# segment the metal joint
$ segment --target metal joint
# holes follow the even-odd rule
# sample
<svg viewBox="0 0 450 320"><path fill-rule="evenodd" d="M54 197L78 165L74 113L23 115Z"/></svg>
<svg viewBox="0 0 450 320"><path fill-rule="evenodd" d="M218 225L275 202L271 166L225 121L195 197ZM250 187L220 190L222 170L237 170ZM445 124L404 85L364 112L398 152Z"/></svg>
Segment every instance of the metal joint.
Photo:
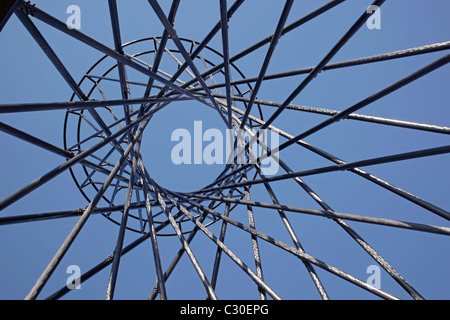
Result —
<svg viewBox="0 0 450 320"><path fill-rule="evenodd" d="M24 1L19 7L22 12L28 15L34 16L34 15L36 11L35 4L31 4L30 1Z"/></svg>

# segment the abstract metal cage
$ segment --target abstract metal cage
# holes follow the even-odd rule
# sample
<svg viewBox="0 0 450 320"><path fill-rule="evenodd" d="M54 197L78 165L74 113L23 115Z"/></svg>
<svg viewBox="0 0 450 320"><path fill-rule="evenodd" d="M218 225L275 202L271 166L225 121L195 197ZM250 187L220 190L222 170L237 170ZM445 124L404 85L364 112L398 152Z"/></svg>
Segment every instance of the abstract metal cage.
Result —
<svg viewBox="0 0 450 320"><path fill-rule="evenodd" d="M0 201L0 210L9 213L0 217L2 228L25 223L39 227L39 221L75 221L66 237L25 298L37 299L69 250L95 215L101 215L113 222L117 234L111 255L81 274L77 280L83 284L95 275L109 269L105 299L113 299L119 279L119 267L125 255L147 242L150 246L156 284L148 283L149 299L168 299L181 283L168 288L168 281L172 273L191 264L207 299L219 299L222 285L232 276L226 273L231 262L248 279L254 293L250 298L281 299L285 289L276 282L286 270L296 270L310 280L310 285L299 285L289 297L297 298L296 291L314 288L308 298L330 299L337 294L334 288L330 294L326 283L332 278L342 279L369 295L363 298L381 297L385 299L412 298L417 300L426 298L414 284L417 279L402 276L375 247L388 229L402 237L432 237L446 260L426 263L444 264L449 261L445 250L450 232L448 211L367 170L379 165L408 164L411 159L422 159L419 169L448 176L449 145L443 145L450 134L450 126L361 114L360 110L373 104L436 71L449 70L450 54L440 52L450 50L450 41L435 43L368 56L331 62L374 14L360 1L330 0L299 18L292 16L294 0L280 1L272 34L233 55L233 19L246 6L258 6L258 1L218 1L217 23L199 38L184 37L183 30L177 28L176 17L182 13L180 0L172 0L167 11L155 0L144 1L155 16L163 31L161 35L153 35L122 43L117 0L107 0L112 33L113 48L66 24L41 8L39 2L17 0L3 2L0 30L8 28L8 21L18 19L71 89L72 95L68 102L0 103L0 113L20 116L30 112L39 113L54 112L65 113L63 124L63 140L60 146L40 138L22 128L0 122L2 138L15 137L61 157L60 164L18 190L10 190ZM152 176L141 151L143 133L159 110L182 101L191 101L214 111L228 129L245 130L253 141L259 141L259 133L266 129L279 135L281 144L252 160L248 149L234 148L235 161L243 152L247 163L230 162L224 165L221 173L201 189L184 192L168 189ZM403 61L423 56L427 63L396 80L388 79L389 84L348 107L338 110L300 105L302 94L317 77L326 77L330 73ZM315 66L274 72L271 63L280 51L289 50L283 40L309 23L329 14L349 3L361 12L327 52L318 58ZM424 135L429 142L428 147L367 157L362 150L359 160L346 161L333 154L340 146L326 148L304 140L316 135L331 137L336 133L327 129L338 124L352 131L366 128ZM316 185L327 181L313 178L329 175L337 179L337 174L354 176L404 204L404 216L388 210L379 215L336 211ZM313 238L312 234L304 235L305 228L318 220L331 226L346 237L378 267L398 288L390 291L364 280L365 270L357 275L318 258L333 246L334 237L327 231L316 240L318 246L310 253L302 238ZM68 175L85 201L80 209L23 214L16 206L26 200L28 195L61 175ZM96 51L94 62L77 82L41 30L37 22ZM262 98L276 81L291 84L290 94L272 101ZM265 176L261 162L270 157L278 162L281 173ZM169 238L179 241L174 257L169 261L160 243ZM60 299L71 291L69 286L59 283L61 288L48 295L46 299ZM320 160L304 163L296 155L297 150L312 154ZM245 60L253 53L260 54L255 74ZM300 114L306 118L300 127L282 123ZM353 193L337 200L337 206L365 196ZM404 218L410 210L418 210L422 216L416 223ZM433 160L428 166L426 160L437 159L445 172L433 171ZM385 0L375 0L371 5L381 9ZM348 264L359 257L352 258L353 249L349 250ZM135 239L126 244L125 235ZM423 188L439 188L432 183ZM362 238L366 232L373 241ZM289 257L278 261L278 254ZM384 196L374 202L384 203ZM303 197L310 198L303 207ZM320 228L310 232L320 234ZM232 290L240 290L237 283ZM280 225L272 224L276 218ZM411 250L413 256L421 254Z"/></svg>

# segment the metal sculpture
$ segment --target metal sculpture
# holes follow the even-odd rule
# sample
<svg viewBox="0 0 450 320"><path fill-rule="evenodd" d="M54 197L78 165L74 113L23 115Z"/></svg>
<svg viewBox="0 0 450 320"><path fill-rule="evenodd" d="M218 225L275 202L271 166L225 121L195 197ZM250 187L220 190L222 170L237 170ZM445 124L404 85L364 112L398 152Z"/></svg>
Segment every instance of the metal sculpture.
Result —
<svg viewBox="0 0 450 320"><path fill-rule="evenodd" d="M217 299L216 288L224 253L255 283L259 299L281 299L280 295L265 281L263 263L265 258L260 251L260 243L265 242L300 259L322 299L330 299L318 269L322 269L382 298L393 299L398 297L370 284L309 254L290 219L292 213L316 216L332 220L414 299L423 299L422 295L406 280L365 240L347 222L354 221L381 228L386 226L446 236L450 235L450 227L402 221L358 214L337 212L304 181L304 177L343 171L357 176L445 220L450 220L449 212L366 171L365 167L450 153L448 145L350 161L346 161L304 140L343 119L445 135L450 134L450 127L365 115L356 112L449 63L450 54L443 55L421 68L341 111L292 104L300 94L321 72L450 50L450 41L339 62L330 62L366 22L372 13L364 9L348 30L314 67L268 74L270 62L283 36L339 6L345 0L332 0L289 24L288 17L294 1L284 1L274 33L234 55L230 54L229 24L245 0L236 0L229 7L226 0L220 0L220 19L201 41L181 37L183 30L176 31L175 19L180 0L173 0L167 16L156 0L147 1L164 28L162 35L122 43L116 0L108 0L114 48L108 47L41 10L38 4L18 0L3 4L1 29L14 13L73 91L70 101L50 103L16 104L0 104L0 113L23 113L33 111L66 110L63 146L57 146L6 123L0 122L1 131L62 157L61 164L0 201L1 211L61 174L70 172L77 188L88 202L85 208L63 211L0 217L0 225L6 225L76 216L78 220L25 299L36 299L90 217L99 213L119 226L118 234L113 253L80 277L83 282L107 267L111 269L105 298L113 299L122 256L144 242L151 242L157 282L150 294L150 299L171 297L165 284L183 255L187 255L204 287L208 299ZM258 141L260 131L266 129L278 133L284 140L280 145L250 162L251 153L236 147L234 157L245 156L247 163L227 162L221 174L200 190L185 192L169 190L152 178L141 154L141 138L152 117L167 105L186 100L194 101L216 111L227 128L252 132L250 140ZM79 82L74 79L33 21L39 21L94 49L103 55L85 74ZM287 110L324 115L326 119L294 135L275 125L275 121ZM283 161L282 151L290 148L303 148L329 161L331 165L295 170ZM313 209L284 204L277 192L276 181L292 180L300 193L306 192L321 208ZM289 96L278 102L259 99L264 84L276 79L288 79L304 74ZM279 216L292 244L285 243L257 228L256 224L260 207ZM249 236L254 260L254 268L246 264L227 244L227 228L237 228ZM217 249L211 260L211 276L207 274L190 244L201 232ZM161 261L158 241L161 236L177 237L182 245L180 249L166 270ZM257 74L247 78L239 68L239 61L256 50L262 50L264 58ZM265 177L259 164L269 156L277 160L283 173ZM265 190L272 203L262 202L250 195L255 185ZM120 99L108 99L114 94L101 87L108 82L120 83ZM124 238L128 230L142 235L136 240L125 246ZM234 218L233 212L243 208L247 211L248 221L244 222ZM47 298L58 299L71 290L64 286ZM136 71L147 79L144 83L128 77L129 70ZM171 61L173 68L169 72L160 66L164 56ZM214 37L220 37L222 46L214 48L208 45ZM146 89L140 98L132 94L134 86ZM133 48L139 44L149 49L135 52ZM375 0L373 6L379 7L386 1Z"/></svg>

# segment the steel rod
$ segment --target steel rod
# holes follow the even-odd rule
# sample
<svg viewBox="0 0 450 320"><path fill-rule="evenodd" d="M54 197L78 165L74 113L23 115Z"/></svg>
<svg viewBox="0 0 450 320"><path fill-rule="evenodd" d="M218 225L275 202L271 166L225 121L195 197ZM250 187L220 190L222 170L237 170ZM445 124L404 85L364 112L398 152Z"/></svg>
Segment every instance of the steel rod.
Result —
<svg viewBox="0 0 450 320"><path fill-rule="evenodd" d="M224 70L226 93L227 104L228 114L228 127L230 130L232 123L232 116L231 103L232 105L231 96L231 85L230 87L231 75L230 69L229 52L228 24L227 7L227 0L220 0L220 7L221 27L222 43L222 47L224 66Z"/></svg>
<svg viewBox="0 0 450 320"><path fill-rule="evenodd" d="M198 207L219 218L225 220L229 223L243 230L255 235L261 239L293 254L303 260L308 261L317 266L356 285L385 299L399 299L392 295L374 287L359 279L345 272L311 256L292 247L255 229L249 227L237 221L215 211L207 208L188 199L181 196L179 197L188 203Z"/></svg>
<svg viewBox="0 0 450 320"><path fill-rule="evenodd" d="M106 294L106 300L112 300L114 296L116 282L120 263L121 253L123 246L126 228L130 207L131 202L133 193L133 187L135 179L137 164L137 157L136 152L133 152L132 169L126 195L124 207L117 240L116 245L114 252L114 256ZM139 140L136 144L139 144Z"/></svg>
<svg viewBox="0 0 450 320"><path fill-rule="evenodd" d="M359 58L338 62L330 63L323 67L322 72L329 70L334 70L342 68L368 64L373 63L386 61L418 55L441 51L450 49L450 41L448 41L406 49L380 54ZM306 74L312 71L315 67L309 67L266 75L264 76L263 80L271 80ZM251 78L240 79L231 81L230 85L235 85L251 83L257 81L258 77L249 77ZM223 83L217 83L207 86L211 89L223 87L227 84ZM200 91L199 87L194 89L190 91Z"/></svg>
<svg viewBox="0 0 450 320"><path fill-rule="evenodd" d="M125 56L120 54L97 41L89 37L75 29L68 29L65 23L62 22L38 8L34 6L30 9L34 17L51 26L97 50L122 63L150 77L154 77L157 81L162 83L174 90L180 93L188 96L202 103L206 103L204 101L183 88L176 86L176 85L155 73L151 70L140 65ZM23 6L27 6L25 3Z"/></svg>
<svg viewBox="0 0 450 320"><path fill-rule="evenodd" d="M331 0L322 6L312 11L306 15L287 26L283 29L282 34L283 35L299 27L309 21L312 20L346 0ZM234 62L241 58L258 49L271 41L273 34L272 34L230 58L230 63ZM214 73L223 68L224 64L222 63L201 74L202 78L205 78L209 75ZM193 81L189 81L181 87L186 87L195 82Z"/></svg>
<svg viewBox="0 0 450 320"><path fill-rule="evenodd" d="M248 274L251 278L259 287L270 295L273 299L280 300L281 298L257 275L230 250L206 228L206 227L193 217L193 215L185 207L181 205L165 192L166 197L181 211L194 223L218 246L220 247L222 251L228 255L242 270Z"/></svg>
<svg viewBox="0 0 450 320"><path fill-rule="evenodd" d="M151 185L152 190L156 195L157 199L164 211L179 239L183 246L186 253L189 257L201 281L205 288L208 297L213 300L218 300L215 292L206 276L193 252L177 224L171 213L167 208L162 196L157 186L151 180L147 182Z"/></svg>
<svg viewBox="0 0 450 320"><path fill-rule="evenodd" d="M179 193L193 198L206 199L239 204L244 205L252 205L252 206L292 212L326 217L329 218L337 218L365 223L376 224L393 227L425 232L445 235L450 236L450 228L403 221L399 221L390 219L366 216L321 210L311 209L285 205L278 205L256 201L250 201L206 195L202 195L193 193Z"/></svg>
<svg viewBox="0 0 450 320"><path fill-rule="evenodd" d="M393 92L428 74L433 71L445 65L450 62L450 54L448 54L443 57L415 72L391 85L367 98L346 109L306 131L298 135L294 138L280 145L277 151L283 149L299 140L303 139L308 136L344 118L350 114L368 105Z"/></svg>
<svg viewBox="0 0 450 320"><path fill-rule="evenodd" d="M26 195L54 178L60 174L74 165L78 163L104 146L109 143L115 138L125 133L130 129L149 117L149 114L145 114L128 125L117 131L108 137L89 148L83 151L69 159L65 162L51 170L45 174L0 201L0 211L9 206Z"/></svg>
<svg viewBox="0 0 450 320"><path fill-rule="evenodd" d="M348 170L370 181L403 198L432 212L437 214L444 215L448 214L447 211L432 204L383 180L359 168L350 169ZM298 140L297 144L315 153L316 154L337 164L344 164L348 163L341 159L322 150L317 147L307 143L301 140ZM270 124L269 129L275 132L288 139L292 139L293 136L277 128ZM260 119L250 115L250 119L260 124L264 124L264 121ZM244 111L237 108L233 109L238 113L243 114Z"/></svg>
<svg viewBox="0 0 450 320"><path fill-rule="evenodd" d="M274 53L275 49L282 34L282 32L288 16L293 4L293 0L286 0L282 13L279 19L277 24L276 29L271 40L262 65L260 69L258 77L250 96L245 113L243 116L241 124L241 130L246 124L247 120L252 108L260 88L269 65L271 59ZM231 110L231 103L229 107Z"/></svg>
<svg viewBox="0 0 450 320"><path fill-rule="evenodd" d="M76 238L90 216L93 210L97 205L108 187L113 180L121 165L126 159L126 158L131 151L134 145L139 138L149 120L143 122L141 128L136 133L133 140L129 144L121 157L116 164L110 175L106 179L102 187L91 201L73 228L51 260L26 297L25 300L35 300L39 294L70 247Z"/></svg>
<svg viewBox="0 0 450 320"><path fill-rule="evenodd" d="M323 300L329 300L329 297L325 289L314 268L311 263L307 261L301 260L305 266L317 289L319 293ZM306 252L305 251L289 220L284 211L280 209L281 210L277 210L280 217L297 250L302 252ZM280 205L280 204L272 188L269 183L264 183L265 188L271 199L273 204ZM256 163L255 165L259 174L263 179L263 176L259 167Z"/></svg>

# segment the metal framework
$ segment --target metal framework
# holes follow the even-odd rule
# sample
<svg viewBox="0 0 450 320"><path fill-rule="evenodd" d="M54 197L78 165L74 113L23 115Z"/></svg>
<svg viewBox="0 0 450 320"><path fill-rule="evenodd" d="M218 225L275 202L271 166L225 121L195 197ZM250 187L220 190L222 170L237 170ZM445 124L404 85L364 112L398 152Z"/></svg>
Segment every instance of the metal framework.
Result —
<svg viewBox="0 0 450 320"><path fill-rule="evenodd" d="M398 299L396 295L373 286L359 278L311 255L302 244L302 236L290 220L296 215L313 215L331 221L341 229L413 299L425 299L420 293L348 223L355 222L378 228L390 227L441 237L450 236L450 212L366 171L372 166L435 156L447 156L450 152L450 145L436 146L357 160L346 161L304 140L341 120L371 124L445 136L450 134L450 127L357 113L371 104L450 63L450 41L432 44L339 62L330 62L367 21L371 14L361 4L361 14L330 50L314 66L269 74L270 63L283 36L338 7L345 0L331 0L302 17L296 19L290 16L293 0L283 1L273 33L236 54L231 55L229 25L246 1L219 1L218 21L201 41L184 38L182 30L177 30L176 18L180 0L173 0L167 14L156 0L148 0L148 5L164 28L162 35L135 40L127 43L122 42L118 8L115 0L108 0L114 47L110 48L78 30L67 28L66 24L28 1L10 1L4 4L0 31L14 13L74 93L69 102L0 104L0 114L55 111L65 112L63 146L57 146L14 126L0 122L0 131L62 157L61 164L0 200L0 211L20 201L27 195L63 173L70 174L86 201L86 207L72 210L23 214L0 217L0 223L5 229L8 225L71 217L78 217L76 223L25 298L36 299L92 215L100 214L119 226L112 254L81 275L82 283L106 268L111 268L105 298L113 300L122 256L150 240L157 284L149 287L149 299L170 299L166 283L184 255L188 257L203 286L208 299L218 299L217 289L225 255L255 283L255 291L260 299L281 299L282 295L266 279L263 244L267 243L301 260L321 299L330 299L322 271L332 274L384 299ZM248 144L258 140L261 130L267 129L280 135L284 140L279 146L243 164L226 164L221 174L201 190L186 192L170 191L152 178L142 156L141 143L144 130L151 125L152 116L168 105L178 101L194 101L216 111L227 128L244 129L252 136ZM443 51L442 55L428 64L341 111L298 105L293 102L321 72L398 60ZM336 211L303 178L340 171L355 175L442 219L442 226ZM88 46L102 55L77 83L65 65L36 25L36 20ZM305 130L291 134L273 123L288 111L322 115L325 119ZM299 147L332 163L311 168L291 169L281 151ZM292 181L300 194L306 193L321 209L315 209L287 204L277 191L277 182ZM227 245L227 232L232 227L248 235L253 257L252 266L246 264L236 251ZM269 235L258 228L258 221L264 218L258 214L261 208L279 216L292 244L281 241L276 234ZM296 85L286 98L275 102L262 99L265 85L277 79L290 80ZM212 242L216 252L206 267L202 264L191 244L200 234ZM158 242L164 236L178 237L181 246L170 264L164 266ZM257 74L247 78L238 67L241 60L254 51L261 51L263 59ZM274 176L264 176L260 163L270 157L277 160L283 172ZM109 99L113 94L106 89L110 83L120 83L120 98ZM58 299L71 291L62 284L60 289L46 298ZM236 148L234 157L250 159L251 155L246 148ZM126 231L141 234L136 240L126 245L125 238ZM243 221L233 214L242 209L247 213L248 221ZM210 43L215 36L219 38L222 46L214 48ZM262 189L272 203L257 199ZM144 96L133 95L134 88L144 89ZM376 0L372 4L379 7L386 1ZM132 75L137 72L142 78L134 79Z"/></svg>

